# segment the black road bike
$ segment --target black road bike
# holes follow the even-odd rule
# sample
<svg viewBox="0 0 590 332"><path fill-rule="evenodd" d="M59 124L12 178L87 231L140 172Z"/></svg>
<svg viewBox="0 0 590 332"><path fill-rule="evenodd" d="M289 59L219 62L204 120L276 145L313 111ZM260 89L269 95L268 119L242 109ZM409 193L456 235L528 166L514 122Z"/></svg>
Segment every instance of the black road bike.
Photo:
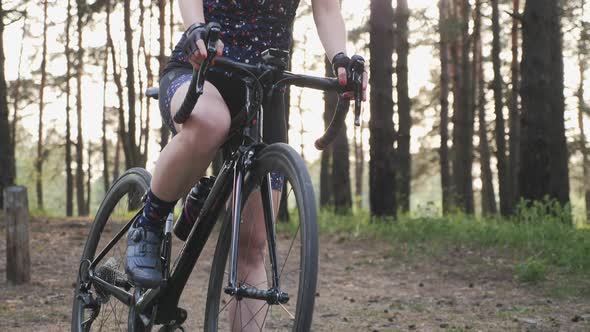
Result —
<svg viewBox="0 0 590 332"><path fill-rule="evenodd" d="M278 50L270 50L264 53L264 62L258 65L249 65L222 58L207 57L198 71L194 71L188 94L174 119L179 124L188 118L202 91L208 68L213 66L241 73L246 86L245 105L239 116L234 117L228 140L237 138L240 143L226 160L217 176L198 218L176 259L172 262L172 213L167 219L161 253L163 268L163 282L159 287L151 289L136 288L127 278L124 269L127 231L142 211L143 199L152 178L146 170L138 168L128 170L112 184L95 217L81 258L73 304L71 331L150 331L159 324L159 331L184 331L182 325L188 313L178 306L180 296L199 257L218 220L222 220L211 267L203 326L205 331L310 331L312 322L318 266L318 237L316 205L312 183L304 162L295 150L286 144L264 144L262 134L263 121L262 108L268 107L273 93L286 84L322 90L344 91L336 79L293 74L286 71L288 54ZM350 99L341 97L331 124L321 138L316 141L316 147L321 149L333 140L343 123L350 105ZM354 58L347 91L354 90L355 108L355 124L359 123L364 65L362 58ZM238 263L255 254L263 255L265 275L254 281L252 276L240 275ZM264 216L255 228L245 206L259 204ZM279 173L284 179L282 196L272 192L270 173ZM209 54L215 54L215 43L219 35L219 25L212 24L207 43ZM266 248L250 248L250 238L263 235ZM276 212L279 204L286 204L289 212L280 214ZM149 96L158 99L157 88L146 91ZM252 230L263 226L265 235Z"/></svg>

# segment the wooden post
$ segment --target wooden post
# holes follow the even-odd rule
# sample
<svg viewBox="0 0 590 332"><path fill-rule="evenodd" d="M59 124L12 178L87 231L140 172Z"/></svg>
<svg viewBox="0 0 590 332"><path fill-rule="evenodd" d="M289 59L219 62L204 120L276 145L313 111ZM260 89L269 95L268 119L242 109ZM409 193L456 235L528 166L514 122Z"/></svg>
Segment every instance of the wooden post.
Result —
<svg viewBox="0 0 590 332"><path fill-rule="evenodd" d="M4 202L6 225L7 265L6 269L8 282L14 284L20 284L30 282L30 272L29 237L28 233L29 217L27 191L26 187L20 186L13 187L9 187L4 190Z"/></svg>

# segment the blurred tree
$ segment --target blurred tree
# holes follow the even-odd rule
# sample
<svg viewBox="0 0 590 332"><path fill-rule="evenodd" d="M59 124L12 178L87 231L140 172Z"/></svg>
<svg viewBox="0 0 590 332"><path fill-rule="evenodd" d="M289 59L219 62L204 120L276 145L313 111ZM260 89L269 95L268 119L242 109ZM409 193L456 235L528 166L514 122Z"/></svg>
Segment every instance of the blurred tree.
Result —
<svg viewBox="0 0 590 332"><path fill-rule="evenodd" d="M371 214L375 216L386 216L395 217L397 209L396 194L396 178L394 160L394 149L395 129L393 121L392 76L393 69L392 56L394 49L394 33L393 29L394 17L394 12L390 1L382 0L371 0L370 7L370 83L372 88L370 92L371 103L370 108L371 115L369 124L370 134L370 153L369 172L370 202Z"/></svg>
<svg viewBox="0 0 590 332"><path fill-rule="evenodd" d="M84 145L82 131L82 79L84 68L83 30L85 18L87 14L86 2L82 0L76 0L77 6L77 25L78 47L76 54L76 71L77 93L76 99L77 121L76 163L76 187L78 215L83 216L87 215L87 211L85 209L85 201L84 182L85 176L83 168L83 161Z"/></svg>
<svg viewBox="0 0 590 332"><path fill-rule="evenodd" d="M522 75L521 89L522 111L521 166L519 173L520 193L523 198L530 200L541 200L548 197L564 204L569 203L568 156L564 124L564 76L560 4L559 1L547 0L526 0L523 18L523 52L521 65Z"/></svg>
<svg viewBox="0 0 590 332"><path fill-rule="evenodd" d="M166 0L158 0L158 4L159 14L158 18L159 28L159 54L158 58L159 68L160 75L165 66L166 62L165 47L166 49L165 34L165 30L166 26L165 15ZM160 146L162 150L167 144L169 139L170 133L168 128L163 121L160 130ZM173 23L171 19L170 26L170 31L171 37L173 32ZM170 0L170 7L172 12L173 3ZM170 42L172 45L172 40Z"/></svg>
<svg viewBox="0 0 590 332"><path fill-rule="evenodd" d="M102 131L101 146L103 165L103 172L102 172L104 191L106 193L110 186L109 159L108 149L107 130L107 93L108 71L109 54L108 39L108 34L106 34L106 39L104 51L103 76L103 103L102 126ZM108 29L110 24L105 24L105 29ZM107 20L110 20L110 12L107 15Z"/></svg>
<svg viewBox="0 0 590 332"><path fill-rule="evenodd" d="M408 22L410 14L407 0L397 0L396 17L396 29L397 37L396 42L397 62L396 66L397 90L397 104L399 121L398 142L396 154L399 170L397 180L397 187L398 191L397 196L401 210L407 213L410 209L411 176L412 178L411 165L410 140L412 121L411 112L411 106L408 89L408 57L409 51L408 34Z"/></svg>
<svg viewBox="0 0 590 332"><path fill-rule="evenodd" d="M508 168L506 152L505 132L505 128L503 110L504 105L503 100L501 68L502 64L500 58L501 49L500 36L499 9L498 4L498 0L491 0L492 10L492 31L493 35L492 46L492 58L494 74L493 84L495 112L496 118L495 123L496 153L500 201L500 211L503 216L509 214L509 203L511 196L508 175Z"/></svg>
<svg viewBox="0 0 590 332"><path fill-rule="evenodd" d="M512 0L512 11L511 52L512 52L511 71L511 90L509 108L510 137L509 144L509 168L508 173L510 189L508 212L512 213L517 203L516 199L519 195L518 190L518 172L520 165L520 133L521 129L520 119L519 102L518 98L519 94L519 63L518 59L519 47L520 0Z"/></svg>
<svg viewBox="0 0 590 332"><path fill-rule="evenodd" d="M475 14L473 36L473 82L475 98L474 99L474 113L478 113L479 131L479 145L480 163L482 186L482 213L485 215L495 214L497 211L490 162L490 151L488 142L485 109L486 102L485 93L485 81L483 67L483 58L481 36L481 0L475 0Z"/></svg>
<svg viewBox="0 0 590 332"><path fill-rule="evenodd" d="M44 123L43 118L45 102L44 95L47 80L47 41L48 19L48 1L44 0L43 5L43 28L42 55L40 68L41 76L41 80L39 90L39 103L38 126L37 157L35 163L36 172L35 175L36 183L37 209L44 210L43 193L43 162L46 156L43 139L44 136L43 131L43 125Z"/></svg>
<svg viewBox="0 0 590 332"><path fill-rule="evenodd" d="M127 132L122 137L123 143L123 147L125 154L125 165L127 169L138 166L145 167L144 157L138 144L136 136L136 111L135 72L134 58L133 41L133 31L131 25L131 0L124 0L124 32L126 48L126 83L127 91L128 113L126 128L122 129ZM140 132L141 130L141 122L140 124Z"/></svg>
<svg viewBox="0 0 590 332"><path fill-rule="evenodd" d="M448 131L449 113L449 83L450 79L449 74L449 44L450 38L449 34L451 30L449 17L450 13L449 0L440 0L438 5L439 7L439 28L440 40L439 49L441 67L440 84L440 102L441 106L440 117L440 148L439 153L442 196L442 206L444 215L450 211L451 203L451 180L449 160L449 150L448 145L449 135Z"/></svg>
<svg viewBox="0 0 590 332"><path fill-rule="evenodd" d="M21 95L20 96L21 88L21 81L22 65L24 45L24 41L26 36L27 30L27 13L26 9L23 13L23 24L21 37L21 41L18 58L17 73L17 78L14 83L13 92L13 118L11 126L10 135L11 139L13 168L15 171L15 177L17 176L16 159L15 153L17 144L16 135L17 137L17 125L19 118L19 111Z"/></svg>
<svg viewBox="0 0 590 332"><path fill-rule="evenodd" d="M70 102L71 90L70 82L71 78L72 62L72 51L70 43L70 39L72 15L71 13L72 7L72 0L68 0L66 17L65 38L66 39L65 46L66 67L65 82L66 86L65 90L66 96L66 126L65 149L65 160L66 182L66 216L73 216L73 203L74 181L72 166L72 150L71 127L71 106Z"/></svg>
<svg viewBox="0 0 590 332"><path fill-rule="evenodd" d="M585 75L587 67L587 60L589 52L587 41L590 37L589 28L589 23L584 21L584 0L581 1L580 37L578 41L578 66L580 78L577 94L578 102L578 116L577 116L580 133L580 149L582 154L583 174L584 181L583 185L586 213L586 222L590 224L590 161L584 125L584 114L588 114L589 110L588 106L584 100L584 85L586 76Z"/></svg>
<svg viewBox="0 0 590 332"><path fill-rule="evenodd" d="M459 84L455 89L454 99L457 106L453 115L454 130L453 131L453 144L454 160L452 164L455 195L455 203L457 207L468 213L474 213L474 205L472 179L473 149L474 116L472 107L473 99L470 53L470 45L469 26L471 10L470 4L468 0L456 0L455 6L460 32L457 36L459 40L456 55L457 57L460 50L460 59L455 58L457 65L455 68L456 71L460 65L460 71L455 73L456 77L455 82Z"/></svg>
<svg viewBox="0 0 590 332"><path fill-rule="evenodd" d="M5 188L14 184L15 174L14 162L13 160L14 156L13 147L11 143L10 130L8 115L7 86L5 76L5 64L4 41L4 32L6 12L3 8L3 1L0 0L0 208L3 208L3 192Z"/></svg>

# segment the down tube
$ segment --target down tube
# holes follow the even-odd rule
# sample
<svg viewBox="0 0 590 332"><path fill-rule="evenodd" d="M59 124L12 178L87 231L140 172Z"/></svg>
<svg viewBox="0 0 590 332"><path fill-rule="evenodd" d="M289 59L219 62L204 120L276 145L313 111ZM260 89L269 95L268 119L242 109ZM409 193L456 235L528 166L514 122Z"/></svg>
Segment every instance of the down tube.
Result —
<svg viewBox="0 0 590 332"><path fill-rule="evenodd" d="M175 264L169 280L164 291L160 303L160 308L176 308L181 294L191 273L216 222L219 214L231 192L232 186L232 172L234 163L226 163L222 169L215 183L203 208L203 214L189 235L180 255Z"/></svg>

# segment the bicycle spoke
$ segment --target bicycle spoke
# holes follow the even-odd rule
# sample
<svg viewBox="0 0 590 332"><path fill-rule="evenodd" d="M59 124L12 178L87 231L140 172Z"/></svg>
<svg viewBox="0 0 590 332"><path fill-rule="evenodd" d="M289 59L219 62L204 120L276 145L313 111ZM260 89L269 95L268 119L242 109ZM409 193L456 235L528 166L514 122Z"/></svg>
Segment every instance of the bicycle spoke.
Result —
<svg viewBox="0 0 590 332"><path fill-rule="evenodd" d="M290 317L290 318L294 320L295 318L295 317L283 304L279 303L279 305Z"/></svg>
<svg viewBox="0 0 590 332"><path fill-rule="evenodd" d="M279 273L279 277L281 276L284 268L289 257L294 244L295 240L300 229L300 224L299 224L291 242L290 246L288 251L284 262Z"/></svg>
<svg viewBox="0 0 590 332"><path fill-rule="evenodd" d="M242 329L246 328L253 320L260 330L262 328L255 319L258 314L265 306L266 305L261 306L261 308L255 313L253 313L250 309L248 305L245 305L247 310L252 314L252 316L248 322L240 328Z"/></svg>

